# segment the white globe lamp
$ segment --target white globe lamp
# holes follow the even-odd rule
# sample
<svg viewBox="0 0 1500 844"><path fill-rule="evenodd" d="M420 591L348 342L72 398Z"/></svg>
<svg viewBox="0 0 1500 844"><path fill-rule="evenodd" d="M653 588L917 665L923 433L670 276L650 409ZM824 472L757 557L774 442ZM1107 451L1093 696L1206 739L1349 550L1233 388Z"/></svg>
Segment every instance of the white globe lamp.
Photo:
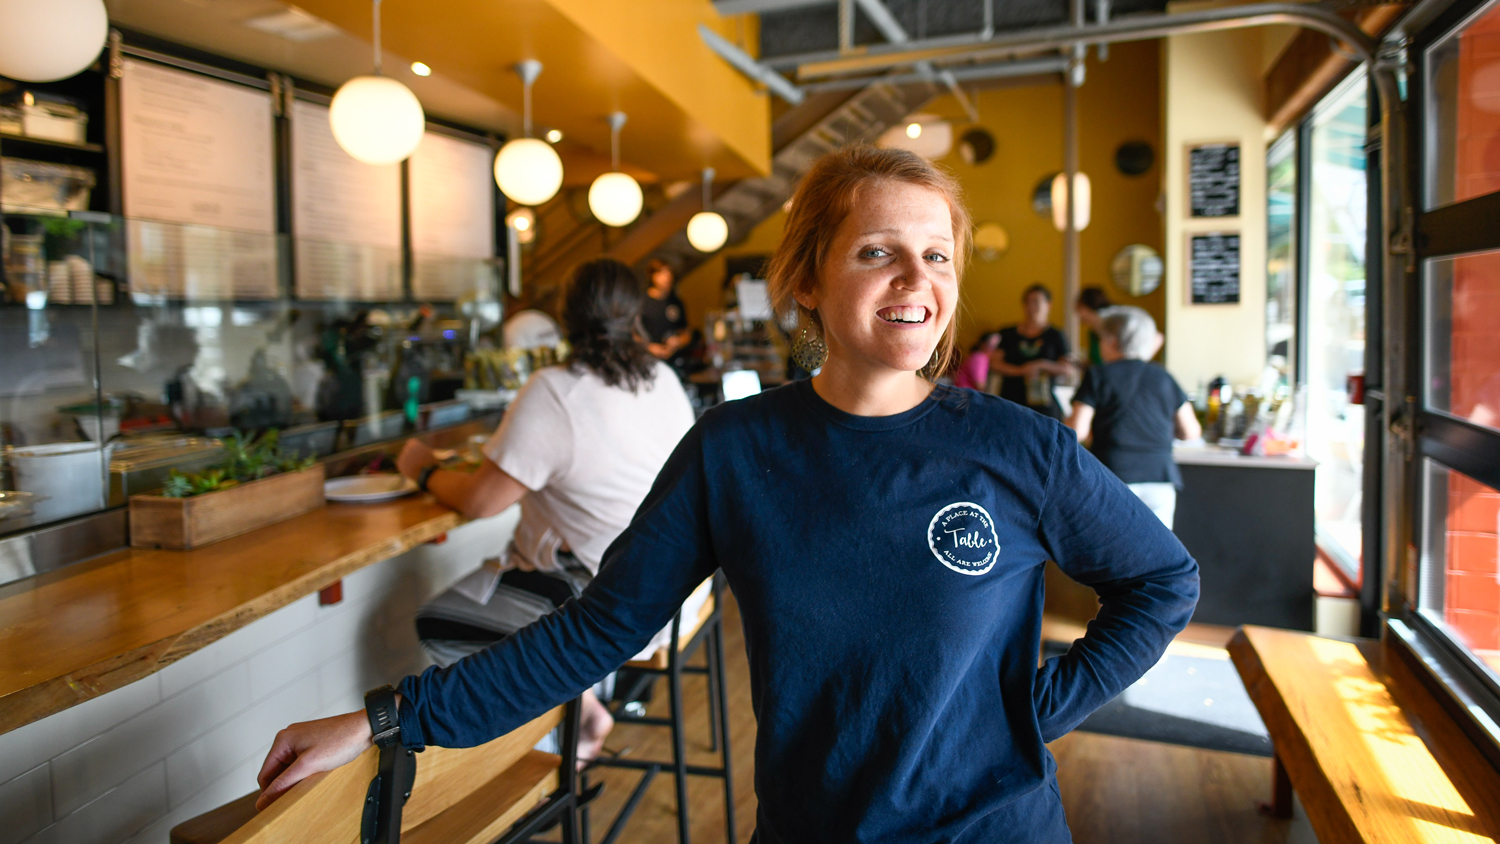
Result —
<svg viewBox="0 0 1500 844"><path fill-rule="evenodd" d="M373 75L354 77L342 85L331 100L329 113L330 127L337 143L354 159L370 165L390 165L408 158L421 142L425 129L425 114L418 99L404 84L381 75L380 0L373 0Z"/></svg>
<svg viewBox="0 0 1500 844"><path fill-rule="evenodd" d="M643 203L642 191L635 179L629 175L619 171L619 133L627 118L623 112L614 112L607 117L611 128L611 151L612 171L601 175L592 183L588 196L589 207L596 218L607 225L618 227L628 225L639 216Z"/></svg>
<svg viewBox="0 0 1500 844"><path fill-rule="evenodd" d="M642 189L633 177L621 172L611 172L600 175L592 184L588 196L589 206L595 217L607 225L617 227L628 225L639 216L643 203Z"/></svg>
<svg viewBox="0 0 1500 844"><path fill-rule="evenodd" d="M1066 231L1067 225L1068 206L1070 201L1066 173L1059 173L1054 177L1051 188L1051 202L1054 227L1060 231ZM1074 213L1074 222L1075 230L1082 231L1089 225L1091 214L1091 185L1088 175L1078 171L1075 176L1076 209Z"/></svg>
<svg viewBox="0 0 1500 844"><path fill-rule="evenodd" d="M692 217L687 227L686 234L690 244L701 252L710 253L718 250L726 243L728 235L728 226L723 217L711 210L712 198L712 184L715 174L714 168L704 168L702 185L703 195L703 210Z"/></svg>
<svg viewBox="0 0 1500 844"><path fill-rule="evenodd" d="M74 76L91 65L103 48L108 35L108 18L103 0L0 0L0 75L28 82L50 82Z"/></svg>
<svg viewBox="0 0 1500 844"><path fill-rule="evenodd" d="M701 252L709 253L719 250L727 241L728 233L727 223L720 214L710 211L696 213L690 220L687 229L687 236L691 245Z"/></svg>
<svg viewBox="0 0 1500 844"><path fill-rule="evenodd" d="M415 95L399 81L383 76L360 76L346 82L335 94L330 105L329 118L332 131L337 142L352 157L366 164L375 165L393 164L408 158L421 142L425 129L425 113Z"/></svg>
<svg viewBox="0 0 1500 844"><path fill-rule="evenodd" d="M516 203L533 206L543 204L557 194L562 182L563 172L561 160L551 146L539 139L521 138L510 141L502 147L495 160L494 173L497 184L506 197Z"/></svg>
<svg viewBox="0 0 1500 844"><path fill-rule="evenodd" d="M511 201L523 205L540 205L554 197L562 185L563 171L561 160L549 144L531 137L532 124L531 95L533 83L542 71L542 64L535 60L524 60L514 68L523 81L523 137L510 141L502 147L496 157L493 170L496 182L503 194Z"/></svg>

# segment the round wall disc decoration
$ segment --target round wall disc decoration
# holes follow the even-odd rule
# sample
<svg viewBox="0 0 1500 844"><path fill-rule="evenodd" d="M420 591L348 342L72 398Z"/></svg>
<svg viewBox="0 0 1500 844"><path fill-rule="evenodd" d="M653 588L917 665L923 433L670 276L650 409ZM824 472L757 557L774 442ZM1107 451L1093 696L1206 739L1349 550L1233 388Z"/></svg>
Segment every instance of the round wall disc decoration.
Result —
<svg viewBox="0 0 1500 844"><path fill-rule="evenodd" d="M1131 244L1121 249L1112 261L1111 270L1114 285L1123 292L1134 297L1144 296L1156 290L1162 282L1164 267L1162 259L1154 249L1144 244Z"/></svg>
<svg viewBox="0 0 1500 844"><path fill-rule="evenodd" d="M996 147L996 143L992 134L983 128L972 128L963 133L960 139L959 148L960 157L969 165L981 164L989 160L994 154Z"/></svg>
<svg viewBox="0 0 1500 844"><path fill-rule="evenodd" d="M1154 149L1148 142L1138 140L1125 142L1118 147L1115 154L1115 161L1117 169L1123 174L1130 176L1139 176L1150 170L1154 163L1155 157Z"/></svg>

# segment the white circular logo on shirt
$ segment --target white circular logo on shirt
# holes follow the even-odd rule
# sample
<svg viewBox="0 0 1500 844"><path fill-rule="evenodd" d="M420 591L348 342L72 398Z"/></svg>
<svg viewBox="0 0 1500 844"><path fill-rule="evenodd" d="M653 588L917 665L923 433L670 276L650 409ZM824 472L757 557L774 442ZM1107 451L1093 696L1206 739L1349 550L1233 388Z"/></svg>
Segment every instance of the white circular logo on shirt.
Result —
<svg viewBox="0 0 1500 844"><path fill-rule="evenodd" d="M943 565L954 571L967 575L981 575L987 573L997 560L1000 549L992 517L982 506L971 502L957 502L944 507L932 519L927 532L928 545L932 552Z"/></svg>

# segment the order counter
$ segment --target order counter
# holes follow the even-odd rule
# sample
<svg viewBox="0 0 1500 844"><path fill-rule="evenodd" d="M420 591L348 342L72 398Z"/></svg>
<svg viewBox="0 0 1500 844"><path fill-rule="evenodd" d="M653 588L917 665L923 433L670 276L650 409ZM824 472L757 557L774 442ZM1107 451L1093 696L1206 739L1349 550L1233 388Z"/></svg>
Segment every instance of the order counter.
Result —
<svg viewBox="0 0 1500 844"><path fill-rule="evenodd" d="M1193 621L1226 626L1249 624L1305 630L1314 628L1314 484L1316 461L1303 457L1243 456L1232 450L1209 447L1180 447L1173 451L1184 485L1178 496L1173 530L1200 565L1201 596Z"/></svg>

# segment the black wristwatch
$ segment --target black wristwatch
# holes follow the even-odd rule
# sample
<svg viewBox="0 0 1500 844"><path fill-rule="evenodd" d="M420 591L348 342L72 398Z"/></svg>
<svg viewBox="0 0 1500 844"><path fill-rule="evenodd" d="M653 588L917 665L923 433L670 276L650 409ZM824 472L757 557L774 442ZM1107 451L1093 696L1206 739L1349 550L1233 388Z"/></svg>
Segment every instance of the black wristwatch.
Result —
<svg viewBox="0 0 1500 844"><path fill-rule="evenodd" d="M419 473L417 480L417 484L420 490L424 492L428 492L428 485L431 475L440 468L440 464L434 463L423 468Z"/></svg>
<svg viewBox="0 0 1500 844"><path fill-rule="evenodd" d="M372 740L375 745L382 746L399 742L400 734L399 713L395 697L396 693L394 687L388 684L368 692L365 697L366 712L372 731Z"/></svg>

